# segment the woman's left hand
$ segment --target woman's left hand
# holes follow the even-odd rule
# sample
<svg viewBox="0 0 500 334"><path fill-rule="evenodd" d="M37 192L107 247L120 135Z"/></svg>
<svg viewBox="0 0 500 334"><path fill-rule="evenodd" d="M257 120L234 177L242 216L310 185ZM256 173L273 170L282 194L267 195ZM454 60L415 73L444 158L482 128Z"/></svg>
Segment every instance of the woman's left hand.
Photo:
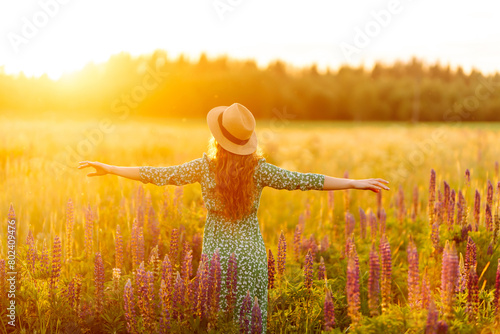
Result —
<svg viewBox="0 0 500 334"><path fill-rule="evenodd" d="M100 162L82 161L78 163L80 164L77 169L80 169L89 167L93 167L97 170L94 172L87 174L88 177L98 176L102 176L107 174L110 173L111 167L111 166Z"/></svg>

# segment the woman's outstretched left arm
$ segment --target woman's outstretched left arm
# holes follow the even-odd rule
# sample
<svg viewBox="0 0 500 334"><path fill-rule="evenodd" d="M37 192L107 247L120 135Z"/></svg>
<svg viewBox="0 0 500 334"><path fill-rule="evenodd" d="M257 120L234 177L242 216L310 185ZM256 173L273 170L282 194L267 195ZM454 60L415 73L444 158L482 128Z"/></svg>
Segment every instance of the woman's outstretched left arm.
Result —
<svg viewBox="0 0 500 334"><path fill-rule="evenodd" d="M90 167L94 167L97 171L87 174L88 177L107 175L105 174L111 174L131 179L140 181L140 174L139 167L123 167L110 165L99 162L81 161L78 168L80 169Z"/></svg>

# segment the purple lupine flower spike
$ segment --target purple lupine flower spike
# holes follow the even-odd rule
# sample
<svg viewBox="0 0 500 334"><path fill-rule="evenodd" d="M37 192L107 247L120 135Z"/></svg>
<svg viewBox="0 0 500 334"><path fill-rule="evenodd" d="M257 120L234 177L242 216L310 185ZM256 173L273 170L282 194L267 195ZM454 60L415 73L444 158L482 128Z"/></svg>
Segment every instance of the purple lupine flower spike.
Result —
<svg viewBox="0 0 500 334"><path fill-rule="evenodd" d="M234 251L229 258L228 263L228 267L226 280L227 292L227 309L230 315L231 320L234 313L234 308L236 304L237 290L237 283L238 275L237 260ZM274 261L274 257L272 267L275 271ZM272 254L270 250L269 250L271 258Z"/></svg>
<svg viewBox="0 0 500 334"><path fill-rule="evenodd" d="M497 208L500 207L500 180L497 184Z"/></svg>
<svg viewBox="0 0 500 334"><path fill-rule="evenodd" d="M490 204L486 204L485 215L485 225L487 230L492 232L494 227L493 226L493 217L491 208Z"/></svg>
<svg viewBox="0 0 500 334"><path fill-rule="evenodd" d="M145 293L147 281L146 274L144 267L144 262L142 262L139 266L136 271L135 278L135 289L137 297L137 305L142 316L144 316L145 312L146 305L145 304Z"/></svg>
<svg viewBox="0 0 500 334"><path fill-rule="evenodd" d="M154 302L153 304L154 296L154 284L155 280L154 277L154 273L150 271L147 271L145 277L145 286L143 290L144 309L143 318L145 327L148 332L154 332L155 327L155 323L154 316L155 318L154 309Z"/></svg>
<svg viewBox="0 0 500 334"><path fill-rule="evenodd" d="M310 249L309 249L305 258L304 272L305 278L305 286L308 290L312 288L313 278L313 259L312 254Z"/></svg>
<svg viewBox="0 0 500 334"><path fill-rule="evenodd" d="M190 279L192 274L192 252L190 249L185 255L184 259L183 260L183 264L181 268L181 276L185 282L186 287Z"/></svg>
<svg viewBox="0 0 500 334"><path fill-rule="evenodd" d="M277 268L278 274L281 278L283 276L285 272L286 256L287 249L286 240L283 231L281 231L278 244L277 264Z"/></svg>
<svg viewBox="0 0 500 334"><path fill-rule="evenodd" d="M272 253L271 249L269 249L268 254L268 287L269 289L273 289L274 288L275 278L275 273L276 271L275 266L275 262L274 257Z"/></svg>
<svg viewBox="0 0 500 334"><path fill-rule="evenodd" d="M441 250L440 241L439 224L440 223L436 222L432 225L431 232L431 240L433 245L434 251L434 252L438 252Z"/></svg>
<svg viewBox="0 0 500 334"><path fill-rule="evenodd" d="M161 279L161 285L159 293L160 295L160 302L161 310L160 315L159 328L160 334L166 334L170 332L170 302L169 291L167 290L167 286L165 280Z"/></svg>
<svg viewBox="0 0 500 334"><path fill-rule="evenodd" d="M407 248L408 266L408 300L409 304L412 309L418 309L420 305L419 304L420 291L419 280L419 261L417 248L412 238L411 237Z"/></svg>
<svg viewBox="0 0 500 334"><path fill-rule="evenodd" d="M125 318L127 326L127 333L136 333L136 321L135 306L133 289L132 284L130 278L125 285L124 290L124 310Z"/></svg>
<svg viewBox="0 0 500 334"><path fill-rule="evenodd" d="M459 263L454 241L450 244L447 240L443 254L442 273L441 281L442 284L441 288L443 304L443 312L446 317L451 317L455 294L457 290L458 286Z"/></svg>
<svg viewBox="0 0 500 334"><path fill-rule="evenodd" d="M392 257L391 252L390 245L385 235L381 238L380 245L379 244L381 259L381 284L382 306L382 311L385 311L387 309L391 299L391 293L392 271Z"/></svg>
<svg viewBox="0 0 500 334"><path fill-rule="evenodd" d="M173 272L172 265L170 262L170 257L169 259L168 254L165 254L165 256L161 265L161 279L164 280L167 287L168 291L172 291L172 287L174 282Z"/></svg>
<svg viewBox="0 0 500 334"><path fill-rule="evenodd" d="M255 295L254 300L254 302L252 310L252 316L251 333L254 334L261 334L263 330L262 317L262 315L261 310L259 306L257 297Z"/></svg>
<svg viewBox="0 0 500 334"><path fill-rule="evenodd" d="M466 275L466 284L468 281L471 268L472 268L476 271L477 261L477 247L476 245L470 236L469 235L467 242L465 259L464 264L464 268Z"/></svg>
<svg viewBox="0 0 500 334"><path fill-rule="evenodd" d="M432 299L430 284L427 275L427 270L425 270L423 275L421 287L422 297L422 303L421 305L422 309L428 309L431 302L431 297Z"/></svg>
<svg viewBox="0 0 500 334"><path fill-rule="evenodd" d="M495 287L494 302L493 304L496 311L497 316L500 316L500 259L499 257L498 262L496 276Z"/></svg>
<svg viewBox="0 0 500 334"><path fill-rule="evenodd" d="M70 282L68 285L68 288L66 294L66 298L72 310L78 314L81 294L81 286L82 284L81 277L78 273Z"/></svg>
<svg viewBox="0 0 500 334"><path fill-rule="evenodd" d="M243 300L242 305L240 311L240 319L239 317L240 325L240 333L248 333L250 325L250 322L249 317L252 306L252 299L251 299L249 290L247 290L247 293Z"/></svg>
<svg viewBox="0 0 500 334"><path fill-rule="evenodd" d="M94 274L95 294L96 316L98 317L102 314L103 310L104 302L104 264L100 252L95 254L94 265Z"/></svg>
<svg viewBox="0 0 500 334"><path fill-rule="evenodd" d="M173 268L176 268L178 261L178 240L179 236L178 233L178 229L174 228L175 229L172 229L170 240L170 244L169 257Z"/></svg>
<svg viewBox="0 0 500 334"><path fill-rule="evenodd" d="M357 270L355 260L353 256L349 256L348 260L347 271L347 287L346 285L347 294L348 314L352 321L353 325L357 324L360 319L360 300L359 277L359 270Z"/></svg>
<svg viewBox="0 0 500 334"><path fill-rule="evenodd" d="M159 258L159 245L157 245L151 250L148 264L148 268L153 272L155 281L157 281L160 276L161 266L161 262Z"/></svg>
<svg viewBox="0 0 500 334"><path fill-rule="evenodd" d="M188 292L188 298L189 304L191 307L191 311L194 316L197 316L198 297L199 283L199 278L198 273L197 273L194 278L194 279L189 282L186 288L187 288Z"/></svg>
<svg viewBox="0 0 500 334"><path fill-rule="evenodd" d="M437 334L438 320L439 314L433 301L432 300L429 306L427 319L425 331L426 334Z"/></svg>
<svg viewBox="0 0 500 334"><path fill-rule="evenodd" d="M198 315L203 318L207 318L208 301L207 297L207 293L209 285L210 273L210 269L208 255L204 253L202 253L200 261L200 266L198 270L199 277L198 300Z"/></svg>
<svg viewBox="0 0 500 334"><path fill-rule="evenodd" d="M210 281L209 290L207 293L209 301L210 313L213 318L215 318L219 310L220 295L221 287L221 267L219 251L217 248L214 253L211 261L210 272Z"/></svg>
<svg viewBox="0 0 500 334"><path fill-rule="evenodd" d="M493 205L493 200L494 192L493 185L490 180L488 180L487 185L487 198L486 202L491 208Z"/></svg>
<svg viewBox="0 0 500 334"><path fill-rule="evenodd" d="M182 311L184 304L185 289L184 282L181 277L179 273L180 272L177 272L177 276L175 282L172 301L172 315L174 319L180 320L182 317Z"/></svg>
<svg viewBox="0 0 500 334"><path fill-rule="evenodd" d="M328 331L332 330L335 325L335 321L334 306L331 294L331 291L327 289L325 296L324 307L324 331Z"/></svg>
<svg viewBox="0 0 500 334"><path fill-rule="evenodd" d="M478 190L476 189L475 195L474 210L474 218L475 222L474 231L477 231L479 226L480 220L480 213L481 197Z"/></svg>
<svg viewBox="0 0 500 334"><path fill-rule="evenodd" d="M470 268L469 279L467 285L468 290L467 303L466 312L470 320L474 320L477 318L479 301L478 296L479 292L478 281L478 277L475 268Z"/></svg>
<svg viewBox="0 0 500 334"><path fill-rule="evenodd" d="M58 286L59 279L61 271L61 242L58 236L56 235L54 239L54 241L52 251L52 267L50 285L51 289L50 289L52 297L54 293L55 293Z"/></svg>
<svg viewBox="0 0 500 334"><path fill-rule="evenodd" d="M372 245L369 257L369 267L368 290L368 302L371 316L375 316L379 314L379 310L380 278L380 267L379 256L374 242Z"/></svg>
<svg viewBox="0 0 500 334"><path fill-rule="evenodd" d="M448 331L448 327L447 323L443 320L439 320L437 324L437 334L446 334Z"/></svg>

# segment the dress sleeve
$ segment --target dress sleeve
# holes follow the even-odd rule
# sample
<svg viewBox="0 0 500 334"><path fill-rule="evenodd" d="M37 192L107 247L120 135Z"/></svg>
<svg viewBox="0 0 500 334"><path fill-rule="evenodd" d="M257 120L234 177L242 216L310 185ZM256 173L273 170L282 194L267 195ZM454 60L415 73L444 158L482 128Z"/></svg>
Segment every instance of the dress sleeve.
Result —
<svg viewBox="0 0 500 334"><path fill-rule="evenodd" d="M287 170L266 162L263 158L260 163L259 177L261 185L271 187L276 189L297 190L299 189L303 191L308 190L322 190L324 182L325 176L321 174L309 173L303 173Z"/></svg>
<svg viewBox="0 0 500 334"><path fill-rule="evenodd" d="M183 164L169 167L156 167L144 166L139 168L140 176L140 181L146 184L151 183L159 186L170 185L175 185L179 186L196 182L200 182L202 171L203 158L199 158Z"/></svg>

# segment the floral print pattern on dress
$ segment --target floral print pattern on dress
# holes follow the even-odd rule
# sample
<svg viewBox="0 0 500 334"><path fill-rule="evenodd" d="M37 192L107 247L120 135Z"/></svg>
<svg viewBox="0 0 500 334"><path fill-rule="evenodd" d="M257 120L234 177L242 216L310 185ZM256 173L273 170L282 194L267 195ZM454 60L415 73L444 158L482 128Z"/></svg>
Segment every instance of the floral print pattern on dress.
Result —
<svg viewBox="0 0 500 334"><path fill-rule="evenodd" d="M200 183L204 202L207 209L207 215L203 238L202 253L207 254L210 259L214 252L219 248L222 271L222 282L226 282L226 277L229 256L234 252L236 256L238 272L236 307L234 314L236 319L248 289L252 298L257 297L261 309L263 325L263 333L265 333L267 324L268 284L267 254L257 217L257 213L263 188L267 186L277 189L296 190L322 190L325 176L321 174L296 172L287 170L266 162L264 157L259 160L254 176L256 186L254 204L250 213L237 222L231 222L217 214L223 206L218 200L214 191L215 185L215 173L210 167L211 161L205 152L202 157L180 165L165 167L152 167L148 166L140 167L140 180L144 183L151 183L159 186L170 185L175 185L179 186L194 183ZM222 284L220 297L221 309L225 309L227 289L226 284Z"/></svg>

